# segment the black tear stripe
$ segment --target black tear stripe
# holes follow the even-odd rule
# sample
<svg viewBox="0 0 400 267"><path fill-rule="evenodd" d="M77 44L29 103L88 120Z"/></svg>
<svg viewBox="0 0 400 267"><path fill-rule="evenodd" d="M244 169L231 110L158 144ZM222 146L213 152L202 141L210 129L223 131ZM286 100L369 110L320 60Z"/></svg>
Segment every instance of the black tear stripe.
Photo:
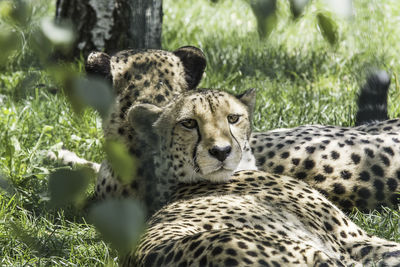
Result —
<svg viewBox="0 0 400 267"><path fill-rule="evenodd" d="M193 162L194 164L195 172L199 172L200 170L200 168L197 162L196 158L197 148L202 139L201 136L200 131L198 126L196 129L198 135L198 139L194 147L192 155Z"/></svg>
<svg viewBox="0 0 400 267"><path fill-rule="evenodd" d="M243 155L243 150L240 145L240 144L236 138L233 134L231 130L231 126L229 126L229 130L230 134L238 145L241 150L240 159L239 163L241 162Z"/></svg>
<svg viewBox="0 0 400 267"><path fill-rule="evenodd" d="M176 126L177 125L174 125L171 131L171 140L169 144L169 146L171 149L174 142L174 134Z"/></svg>

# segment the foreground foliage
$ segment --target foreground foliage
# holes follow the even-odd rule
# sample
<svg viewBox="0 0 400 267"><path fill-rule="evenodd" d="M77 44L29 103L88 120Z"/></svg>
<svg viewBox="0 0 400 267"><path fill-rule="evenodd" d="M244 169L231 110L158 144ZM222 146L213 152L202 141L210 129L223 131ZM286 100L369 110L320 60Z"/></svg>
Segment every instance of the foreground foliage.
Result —
<svg viewBox="0 0 400 267"><path fill-rule="evenodd" d="M304 17L296 22L292 22L287 1L278 1L278 24L267 40L260 40L257 31L256 21L248 4L244 1L220 1L215 4L205 0L198 1L164 0L164 10L163 47L169 50L188 44L201 47L207 56L208 66L201 87L221 88L238 93L253 87L259 89L254 127L256 131L316 123L348 126L353 124L355 111L355 95L369 67L384 68L392 73L392 84L390 94L390 117L398 117L400 109L398 75L400 71L399 38L400 30L394 22L400 14L400 8L395 0L355 1L353 20L337 19L339 36L337 46L330 46L317 30L312 4L305 10ZM70 168L55 165L46 160L47 150L56 145L62 145L89 160L100 162L104 157L100 115L92 110L86 110L79 115L75 114L58 85L51 78L51 72L43 68L41 59L35 57L33 44L22 42L23 52L12 56L4 67L0 78L0 264L5 266L26 265L93 265L116 264L118 253L102 240L92 224L88 223L85 202L59 209L51 205L48 188L49 174L57 170ZM369 232L396 241L400 241L400 213L396 210L385 209L367 214L356 212L352 215L354 221ZM48 11L37 10L33 19L38 18L44 13L53 14L50 6ZM27 36L38 23L32 23L31 27L18 33ZM82 70L82 61L73 65L78 70ZM93 185L86 192L90 198Z"/></svg>

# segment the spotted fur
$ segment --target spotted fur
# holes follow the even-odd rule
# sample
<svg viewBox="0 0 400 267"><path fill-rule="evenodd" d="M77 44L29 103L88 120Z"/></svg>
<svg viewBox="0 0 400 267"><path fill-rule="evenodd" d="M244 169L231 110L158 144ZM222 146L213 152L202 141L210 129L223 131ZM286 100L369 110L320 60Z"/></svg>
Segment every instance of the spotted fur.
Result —
<svg viewBox="0 0 400 267"><path fill-rule="evenodd" d="M123 266L363 266L400 266L400 244L384 240L367 234L352 222L335 206L316 190L303 182L287 176L249 169L254 169L248 144L250 129L250 115L254 101L254 95L251 91L239 97L216 91L194 91L183 95L162 110L152 105L140 105L132 107L129 112L130 122L140 131L139 136L143 138L151 137L155 146L155 165L160 184L167 185L166 199L169 204L162 208L150 218L147 229L136 251L124 258ZM220 158L211 152L211 148L216 147L232 146L236 141L240 149L232 149L228 157ZM152 118L138 129L136 124L141 117ZM217 180L205 170L210 166L219 174ZM240 116L239 121L231 120L232 113ZM201 159L209 163L205 165L197 164ZM199 152L201 145L208 153ZM188 120L193 120L197 123L187 124ZM186 170L181 176L177 170Z"/></svg>
<svg viewBox="0 0 400 267"><path fill-rule="evenodd" d="M261 133L253 133L251 140L251 146L257 161L259 169L273 173L287 175L304 181L321 192L346 212L356 207L361 210L375 209L384 206L396 207L399 203L400 179L400 119L379 121L387 117L386 101L389 84L389 77L382 72L378 72L369 77L367 83L362 88L358 102L360 106L357 115L357 124L366 123L356 127L346 127L315 125L309 125L288 129L279 129Z"/></svg>
<svg viewBox="0 0 400 267"><path fill-rule="evenodd" d="M190 183L206 180L210 182L226 182L235 170L256 170L255 160L251 152L249 141L250 134L249 111L253 109L255 90L251 90L237 98L232 96L225 92L209 90L199 90L195 92L189 92L180 96L169 105L162 109L153 105L141 105L133 106L128 114L130 123L138 132L139 138L152 145L155 151L161 150L159 154L154 154L155 175L161 181L153 184L161 194L163 204L169 200L169 194L177 182ZM231 116L235 116L235 120L231 120Z"/></svg>
<svg viewBox="0 0 400 267"><path fill-rule="evenodd" d="M150 214L160 206L158 195L154 190L154 168L151 152L148 145L139 139L135 130L128 121L127 112L133 105L141 103L150 103L160 107L164 106L177 96L196 87L202 76L206 63L203 53L198 48L187 46L172 52L160 50L131 50L123 51L111 57L104 53L96 52L90 54L86 63L86 70L89 75L101 76L112 83L116 97L116 101L110 114L103 123L104 135L106 139L117 139L126 144L135 161L131 164L138 164L137 173L132 173L133 182L129 184L123 184L106 159L101 165L95 191L99 198L122 196L133 196L145 203Z"/></svg>

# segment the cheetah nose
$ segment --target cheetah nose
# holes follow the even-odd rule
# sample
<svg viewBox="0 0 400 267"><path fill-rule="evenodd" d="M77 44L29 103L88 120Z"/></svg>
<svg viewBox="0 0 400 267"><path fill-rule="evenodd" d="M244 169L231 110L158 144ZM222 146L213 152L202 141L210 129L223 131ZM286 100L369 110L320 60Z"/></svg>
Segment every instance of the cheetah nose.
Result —
<svg viewBox="0 0 400 267"><path fill-rule="evenodd" d="M210 150L209 148L209 154L214 157L218 159L219 161L223 162L229 155L232 149L232 147L230 146L221 147L217 146L213 146Z"/></svg>

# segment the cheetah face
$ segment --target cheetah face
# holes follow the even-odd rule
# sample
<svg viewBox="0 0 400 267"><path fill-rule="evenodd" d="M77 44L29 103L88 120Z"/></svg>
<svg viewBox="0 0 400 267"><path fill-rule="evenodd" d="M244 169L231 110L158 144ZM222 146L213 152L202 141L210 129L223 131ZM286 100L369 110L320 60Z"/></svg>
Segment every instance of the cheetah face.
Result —
<svg viewBox="0 0 400 267"><path fill-rule="evenodd" d="M139 105L131 109L129 113L130 119L134 129L146 140L150 143L156 144L156 150L160 153L156 164L159 168L157 176L161 177L165 176L172 177L181 182L193 182L201 180L207 180L213 182L219 182L226 181L234 171L245 169L255 169L255 162L251 152L248 140L250 135L250 115L253 109L255 96L255 90L251 90L240 96L236 97L225 92L210 90L205 90L188 93L180 97L163 110L151 105ZM153 123L147 128L149 121Z"/></svg>

